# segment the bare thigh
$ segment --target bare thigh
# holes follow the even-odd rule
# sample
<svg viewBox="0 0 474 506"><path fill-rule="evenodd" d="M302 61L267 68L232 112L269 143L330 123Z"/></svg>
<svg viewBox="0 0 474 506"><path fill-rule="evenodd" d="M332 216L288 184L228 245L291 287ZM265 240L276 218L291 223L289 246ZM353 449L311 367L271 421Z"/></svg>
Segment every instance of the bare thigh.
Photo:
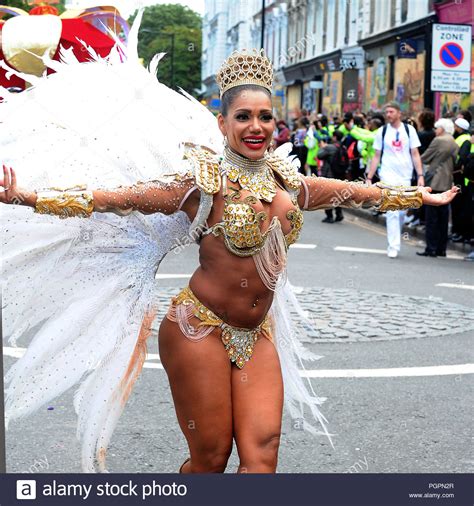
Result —
<svg viewBox="0 0 474 506"><path fill-rule="evenodd" d="M231 365L224 347L220 339L220 330L217 329L200 341L192 342L183 335L177 324L165 318L161 324L159 332L159 351L161 360L168 377L179 424L187 440L191 456L191 467L193 472L223 472L232 448L233 435L232 414Z"/></svg>
<svg viewBox="0 0 474 506"><path fill-rule="evenodd" d="M239 472L276 472L279 444L280 440L284 393L279 356L274 344L264 337L260 337L255 344L253 355L241 371L237 368L232 368L232 391L234 434L240 459Z"/></svg>

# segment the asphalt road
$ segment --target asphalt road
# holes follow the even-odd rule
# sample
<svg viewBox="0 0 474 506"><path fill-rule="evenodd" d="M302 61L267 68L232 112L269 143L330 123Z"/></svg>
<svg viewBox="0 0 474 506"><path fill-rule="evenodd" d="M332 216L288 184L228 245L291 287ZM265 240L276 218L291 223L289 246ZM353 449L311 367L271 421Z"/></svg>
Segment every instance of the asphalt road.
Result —
<svg viewBox="0 0 474 506"><path fill-rule="evenodd" d="M334 437L335 448L323 437L316 437L293 429L285 411L278 472L313 473L356 472L385 473L472 472L474 468L472 449L473 366L464 366L474 363L472 340L474 333L474 264L462 261L462 254L451 252L452 258L421 258L414 253L422 248L422 244L407 237L403 243L401 256L390 260L384 253L386 242L383 227L348 215L341 224L321 224L322 212L305 214L305 226L299 244L309 246L290 249L289 277L316 316L324 306L324 321L319 334L304 344L325 357L306 366L315 372L312 382L317 394L328 398L322 408ZM159 366L159 360L154 356L146 366L115 432L109 451L108 467L111 472L167 473L176 471L188 455L186 442L178 426L165 373ZM75 436L76 422L70 391L39 412L27 419L14 422L7 433L7 472L80 472L80 448ZM171 254L162 264L160 275L191 274L197 263L197 248L191 245L179 255ZM185 285L186 278L168 278L157 281L167 294ZM239 465L235 447L226 472L234 473ZM155 334L150 341L149 353L157 353ZM7 353L4 359L6 369L16 360ZM346 248L363 248L382 252L351 251ZM376 308L383 296L386 302L383 311ZM336 330L324 335L323 328ZM368 332L356 332L363 326Z"/></svg>

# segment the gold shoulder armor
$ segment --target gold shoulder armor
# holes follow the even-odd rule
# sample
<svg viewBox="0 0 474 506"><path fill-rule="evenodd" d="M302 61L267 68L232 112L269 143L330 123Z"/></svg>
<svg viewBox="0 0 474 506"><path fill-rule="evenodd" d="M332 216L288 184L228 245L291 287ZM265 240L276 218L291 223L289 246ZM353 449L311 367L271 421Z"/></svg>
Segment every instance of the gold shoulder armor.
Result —
<svg viewBox="0 0 474 506"><path fill-rule="evenodd" d="M299 174L297 170L292 164L289 160L280 157L275 155L271 155L268 159L268 162L273 171L277 173L283 180L285 184L289 189L294 190L299 190L301 185L301 180Z"/></svg>
<svg viewBox="0 0 474 506"><path fill-rule="evenodd" d="M208 194L214 194L219 192L220 188L219 159L212 151L204 149L193 148L186 151L185 157L193 163L195 171L195 178L197 186L203 191Z"/></svg>

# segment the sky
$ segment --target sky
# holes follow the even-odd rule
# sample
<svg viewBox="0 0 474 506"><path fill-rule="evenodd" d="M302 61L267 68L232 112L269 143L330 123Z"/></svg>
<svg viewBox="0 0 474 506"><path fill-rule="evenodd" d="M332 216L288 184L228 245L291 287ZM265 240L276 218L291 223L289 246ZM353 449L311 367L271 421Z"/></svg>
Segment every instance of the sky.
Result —
<svg viewBox="0 0 474 506"><path fill-rule="evenodd" d="M109 0L105 1L95 0L69 0L67 2L68 6L76 8L85 8L100 5L112 5L118 8L124 18L128 18L135 10L138 6L144 6L168 3L173 4L179 4L187 6L202 15L204 14L204 0Z"/></svg>

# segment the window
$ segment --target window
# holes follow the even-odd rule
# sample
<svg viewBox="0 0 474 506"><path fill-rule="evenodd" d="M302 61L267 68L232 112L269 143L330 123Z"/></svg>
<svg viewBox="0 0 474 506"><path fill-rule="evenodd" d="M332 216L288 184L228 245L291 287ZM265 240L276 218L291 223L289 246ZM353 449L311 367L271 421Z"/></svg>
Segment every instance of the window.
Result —
<svg viewBox="0 0 474 506"><path fill-rule="evenodd" d="M391 0L390 3L390 27L394 27L396 23L396 6L397 0Z"/></svg>
<svg viewBox="0 0 474 506"><path fill-rule="evenodd" d="M300 35L297 41L298 58L299 62L305 59L305 55L306 45L301 41L304 41L305 34L306 20L306 13L302 10L300 17Z"/></svg>
<svg viewBox="0 0 474 506"><path fill-rule="evenodd" d="M408 13L408 0L401 0L401 21L402 23L406 22Z"/></svg>
<svg viewBox="0 0 474 506"><path fill-rule="evenodd" d="M375 24L375 0L370 0L370 19L369 34L371 34L374 32Z"/></svg>
<svg viewBox="0 0 474 506"><path fill-rule="evenodd" d="M323 10L324 8L323 17L323 21L322 50L324 52L326 51L327 35L327 26L328 8L327 1L323 1Z"/></svg>
<svg viewBox="0 0 474 506"><path fill-rule="evenodd" d="M351 17L353 4L352 3L346 3L345 30L344 43L345 45L349 44L350 35L350 31Z"/></svg>
<svg viewBox="0 0 474 506"><path fill-rule="evenodd" d="M319 0L317 1L315 1L313 5L313 33L316 33L317 22L318 12L321 6Z"/></svg>
<svg viewBox="0 0 474 506"><path fill-rule="evenodd" d="M319 6L320 8L319 1L314 1L312 8L313 12L312 22L312 26L309 34L307 35L310 35L310 39L312 42L311 52L313 56L316 55L316 45L315 41L316 39L315 35L317 31L317 26L318 10Z"/></svg>

